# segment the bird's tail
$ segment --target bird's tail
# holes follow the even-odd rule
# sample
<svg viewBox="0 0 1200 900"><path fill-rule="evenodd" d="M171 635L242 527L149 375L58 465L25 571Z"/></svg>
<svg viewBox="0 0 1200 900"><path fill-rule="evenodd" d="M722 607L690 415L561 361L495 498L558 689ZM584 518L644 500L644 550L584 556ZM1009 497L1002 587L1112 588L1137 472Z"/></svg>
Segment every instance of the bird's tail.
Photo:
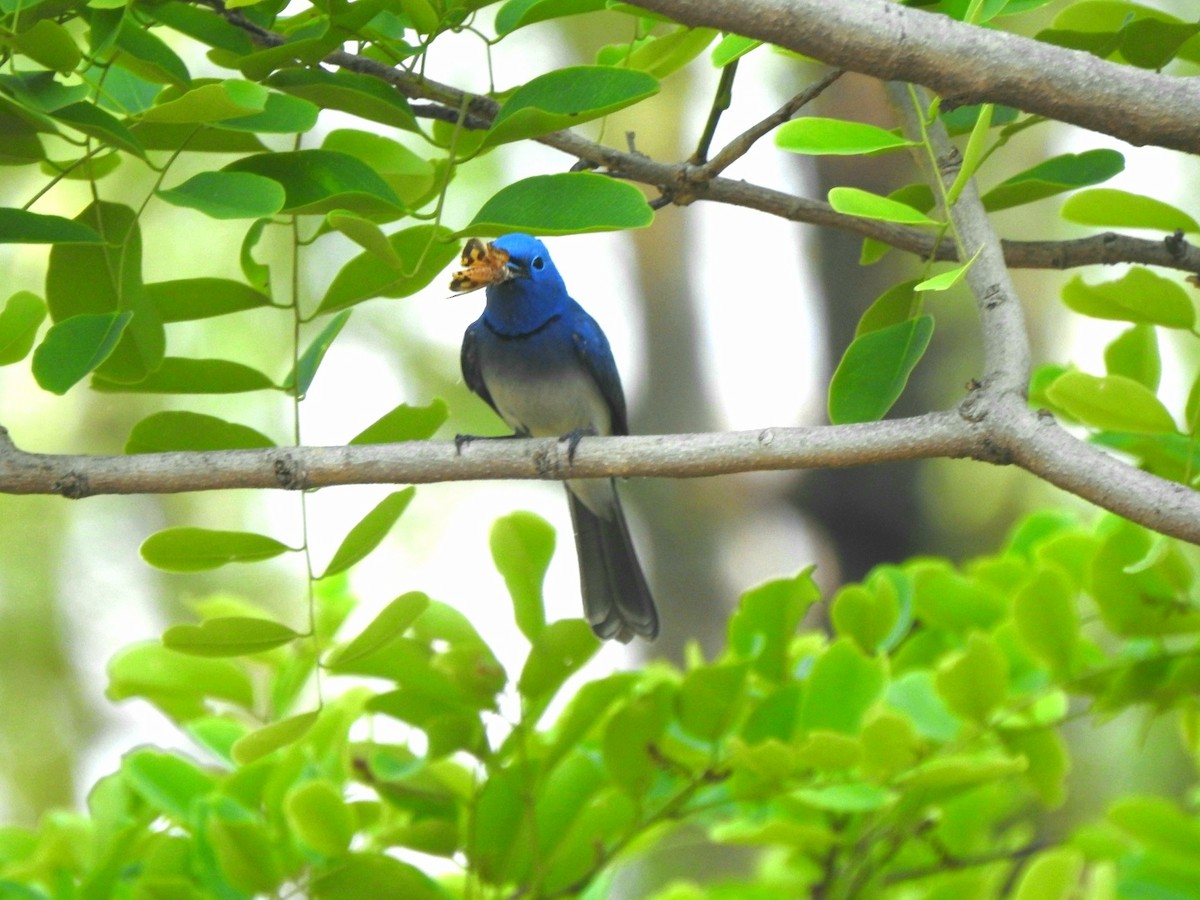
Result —
<svg viewBox="0 0 1200 900"><path fill-rule="evenodd" d="M652 641L660 631L657 611L633 546L614 484L611 480L607 483L613 500L604 507L605 517L594 513L572 490L568 491L581 577L581 587L586 618L598 637L627 643L636 635Z"/></svg>

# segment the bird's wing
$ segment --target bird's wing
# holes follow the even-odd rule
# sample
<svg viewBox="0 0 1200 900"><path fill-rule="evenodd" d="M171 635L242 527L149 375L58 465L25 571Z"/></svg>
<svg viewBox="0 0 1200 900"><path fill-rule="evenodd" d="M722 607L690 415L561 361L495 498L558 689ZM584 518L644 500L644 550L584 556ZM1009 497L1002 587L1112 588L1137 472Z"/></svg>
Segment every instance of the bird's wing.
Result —
<svg viewBox="0 0 1200 900"><path fill-rule="evenodd" d="M580 307L576 306L572 330L572 336L578 357L595 382L610 410L612 435L625 435L629 433L625 400L619 374L606 336L595 321Z"/></svg>
<svg viewBox="0 0 1200 900"><path fill-rule="evenodd" d="M465 382L469 389L480 397L499 413L483 379L479 357L479 342L484 326L482 320L478 320L465 330L461 351L461 367Z"/></svg>

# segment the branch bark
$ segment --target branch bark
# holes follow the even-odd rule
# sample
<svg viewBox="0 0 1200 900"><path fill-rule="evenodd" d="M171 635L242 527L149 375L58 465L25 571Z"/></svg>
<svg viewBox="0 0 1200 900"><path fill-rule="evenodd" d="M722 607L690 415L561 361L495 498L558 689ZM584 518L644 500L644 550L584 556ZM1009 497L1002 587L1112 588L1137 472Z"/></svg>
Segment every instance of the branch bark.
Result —
<svg viewBox="0 0 1200 900"><path fill-rule="evenodd" d="M883 0L756 0L634 0L636 5L689 25L718 28L775 44L835 66L885 79L925 85L953 104L996 102L1117 137L1136 145L1156 145L1195 153L1200 152L1200 124L1195 113L1200 106L1200 84L1195 79L1174 77L1105 61L1082 51L1070 50L1001 31L967 25L951 18Z"/></svg>

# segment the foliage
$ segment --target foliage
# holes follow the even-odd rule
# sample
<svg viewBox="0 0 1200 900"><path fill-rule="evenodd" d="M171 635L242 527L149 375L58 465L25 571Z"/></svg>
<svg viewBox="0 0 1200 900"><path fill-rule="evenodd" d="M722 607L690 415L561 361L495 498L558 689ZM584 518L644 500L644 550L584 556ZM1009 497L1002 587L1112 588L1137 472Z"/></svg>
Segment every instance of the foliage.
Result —
<svg viewBox="0 0 1200 900"><path fill-rule="evenodd" d="M1062 805L1072 761L1062 731L1080 710L1107 717L1134 706L1177 719L1185 752L1200 754L1200 611L1193 603L1198 554L1113 517L1086 528L1064 514L1037 513L1015 530L1001 552L957 566L934 558L880 567L823 603L808 571L749 590L729 621L727 647L710 661L693 649L684 668L661 662L576 684L571 679L600 646L582 621L545 622L540 585L554 545L553 530L533 515L519 512L495 523L492 546L529 649L518 672L505 672L485 638L454 608L416 591L399 596L352 638L340 633L354 602L340 577L318 582L313 633L300 636L229 595L201 603L201 624L168 630L162 642L134 644L109 663L109 696L147 700L173 721L195 750L135 749L90 791L87 814L55 813L34 829L0 830L0 888L21 897L242 897L298 891L313 897L446 897L491 895L599 896L631 865L654 866L677 834L700 833L715 843L762 849L743 876L712 885L671 881L655 897L718 897L738 883L786 893L992 896L1009 883L1021 897L1067 896L1081 883L1091 896L1172 896L1199 876L1200 815L1158 797L1123 796L1099 820L1056 842L1038 836L1039 811ZM319 660L336 695L315 710L298 713L299 691ZM830 618L831 631L798 626L816 610Z"/></svg>
<svg viewBox="0 0 1200 900"><path fill-rule="evenodd" d="M1088 526L1050 512L1029 517L998 554L957 566L932 557L881 568L822 603L808 572L747 591L729 622L727 647L714 658L574 680L598 646L582 621L546 622L541 585L555 537L547 524L522 513L498 521L491 546L529 650L518 672L505 672L484 636L452 606L413 591L399 596L354 636L342 628L355 603L344 574L380 545L412 500L412 487L391 493L347 533L323 572L314 571L307 542L181 523L148 537L141 555L163 571L192 572L294 554L308 564L309 627L290 628L238 590L195 603L199 618L125 650L109 663L109 697L152 703L194 749L136 748L90 790L86 812L49 812L36 828L0 827L0 897L169 898L305 894L318 898L601 895L634 865L654 869L679 834L756 850L729 883L669 882L661 898L724 897L753 886L774 895L1011 896L1181 896L1200 879L1200 817L1193 806L1153 797L1122 795L1102 818L1060 839L1046 836L1040 816L1065 803L1071 756L1063 731L1075 717L1102 719L1134 707L1173 719L1186 754L1200 753L1195 550L1113 518ZM592 171L542 173L499 187L464 221L448 221L444 202L468 164L505 146L552 136L652 100L664 79L688 65L733 68L758 42L644 17L634 7L588 0L360 0L342 3L35 1L1 9L0 161L15 179L42 181L22 205L0 208L0 243L48 245L43 292L14 291L0 312L0 365L25 362L41 388L60 396L82 385L127 399L251 393L288 401L297 435L302 401L362 302L414 295L443 273L464 237L526 230L545 235L647 227L654 213L637 187ZM962 135L963 168L955 181L898 185L887 197L846 184L828 193L832 210L958 244L957 263L923 259L919 272L870 304L829 385L829 419L840 424L886 416L934 340L938 295L959 285L972 264L947 215L973 176L991 213L1052 199L1071 226L1196 233L1195 218L1161 200L1101 186L1125 167L1122 155L1107 148L1057 156L1007 172L1006 144L1042 120L1008 108L926 106L915 91L909 97L920 122ZM1194 301L1175 277L1136 266L1113 279L1071 278L1061 291L1067 311L1130 326L1107 345L1101 375L1055 364L1035 375L1031 398L1159 476L1194 487L1200 379L1181 410L1161 389L1161 332L1195 337ZM423 77L427 53L444 36L480 32L476 13L492 5L494 40L535 41L524 28L572 14L594 13L624 22L633 39L480 98ZM1065 6L1039 38L1147 69L1200 61L1200 27L1133 3L1085 0ZM205 413L173 407L148 414L129 431L128 454L274 447L262 430ZM858 155L913 151L933 163L931 138L828 118L800 118L777 129L775 145L788 153ZM263 310L280 313L288 370L270 375L247 361L172 353L195 323L238 323ZM153 224L161 209L185 210L200 229L237 227L237 271L200 253L203 275L147 281L145 262L166 237ZM354 250L317 297L259 257L273 239L287 244L291 272L316 244ZM448 419L445 402L393 408L348 443L426 440ZM910 4L1001 28L1043 0L945 0ZM863 263L877 262L890 246L864 240ZM814 610L829 616L830 630L800 624Z"/></svg>

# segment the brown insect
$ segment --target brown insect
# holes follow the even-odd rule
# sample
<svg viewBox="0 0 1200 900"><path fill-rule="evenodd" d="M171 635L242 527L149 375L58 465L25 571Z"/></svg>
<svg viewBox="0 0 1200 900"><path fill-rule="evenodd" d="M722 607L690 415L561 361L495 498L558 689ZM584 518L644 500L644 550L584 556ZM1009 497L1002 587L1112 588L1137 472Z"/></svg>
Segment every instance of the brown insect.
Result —
<svg viewBox="0 0 1200 900"><path fill-rule="evenodd" d="M492 243L485 244L477 238L470 238L464 247L460 262L463 268L453 274L449 289L456 293L469 292L507 280L511 275L507 267L509 255L506 251L496 249Z"/></svg>

